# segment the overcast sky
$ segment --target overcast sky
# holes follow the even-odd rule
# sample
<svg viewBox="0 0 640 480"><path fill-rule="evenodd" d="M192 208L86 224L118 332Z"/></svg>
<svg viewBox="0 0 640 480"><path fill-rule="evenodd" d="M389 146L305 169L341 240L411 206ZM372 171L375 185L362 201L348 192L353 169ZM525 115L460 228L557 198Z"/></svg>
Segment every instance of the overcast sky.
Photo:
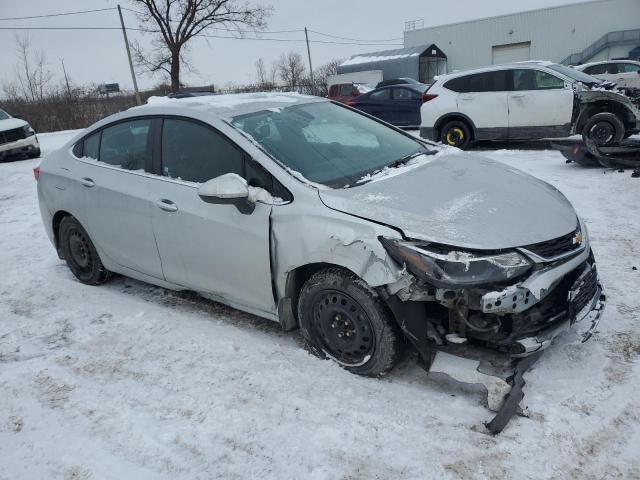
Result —
<svg viewBox="0 0 640 480"><path fill-rule="evenodd" d="M387 43L401 43L405 20L424 19L425 27L576 2L580 0L458 0L454 3L430 0L353 0L274 0L270 1L252 0L274 6L274 13L268 23L268 31L308 28L333 35L361 39L400 39ZM63 79L60 59L64 58L66 69L75 84L118 82L124 88L132 88L122 34L119 30L97 31L36 31L29 31L33 48L44 51L56 81ZM223 85L228 82L247 83L255 80L255 61L262 56L268 67L281 53L292 50L303 54L306 61L306 51L304 42L281 42L258 40L193 39L191 57L198 72L183 75L183 82L193 85ZM0 18L26 16L114 7L119 2L123 6L133 7L127 0L0 0ZM30 20L0 21L0 27L27 26L67 26L119 27L117 10L96 13ZM367 46L312 43L312 62L316 66L335 58L346 58L357 53L395 48L391 45ZM0 83L13 80L16 61L14 31L0 29ZM139 70L138 79L141 89L152 86L160 81L160 77L152 77ZM289 33L268 36L284 39L304 39L304 33ZM134 14L125 12L125 23L132 28L138 25ZM140 33L130 32L130 40L148 41ZM312 34L312 39L327 40L331 39Z"/></svg>

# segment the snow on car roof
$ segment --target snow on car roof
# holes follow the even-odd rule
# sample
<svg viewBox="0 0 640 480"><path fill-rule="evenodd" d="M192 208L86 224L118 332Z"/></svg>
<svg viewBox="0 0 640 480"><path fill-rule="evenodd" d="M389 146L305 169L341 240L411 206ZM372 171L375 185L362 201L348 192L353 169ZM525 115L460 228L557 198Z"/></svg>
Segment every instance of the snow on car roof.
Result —
<svg viewBox="0 0 640 480"><path fill-rule="evenodd" d="M132 109L145 109L152 107L170 106L191 108L215 113L221 116L234 116L274 108L282 108L298 104L327 101L325 98L291 92L261 92L255 93L208 95L179 98L174 98L155 96L149 98L146 104Z"/></svg>

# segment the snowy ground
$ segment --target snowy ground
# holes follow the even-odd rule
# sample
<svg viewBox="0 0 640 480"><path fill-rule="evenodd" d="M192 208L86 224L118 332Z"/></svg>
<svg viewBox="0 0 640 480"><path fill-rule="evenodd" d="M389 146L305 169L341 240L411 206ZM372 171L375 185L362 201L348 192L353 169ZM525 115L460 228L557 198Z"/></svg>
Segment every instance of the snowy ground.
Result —
<svg viewBox="0 0 640 480"><path fill-rule="evenodd" d="M550 349L528 375L526 391L531 418L517 418L496 438L483 433L482 422L490 418L480 388L428 377L410 358L385 380L360 378L305 353L298 332L282 333L275 324L187 294L178 294L121 277L102 287L87 287L75 281L46 238L40 219L32 170L39 160L0 163L0 479L99 479L302 478L306 479L501 478L640 478L640 269L640 221L640 181L625 173L567 165L557 152L501 150L479 152L532 173L561 189L586 219L609 302L599 333L588 344L581 344L569 333ZM63 143L70 133L40 135L45 151Z"/></svg>

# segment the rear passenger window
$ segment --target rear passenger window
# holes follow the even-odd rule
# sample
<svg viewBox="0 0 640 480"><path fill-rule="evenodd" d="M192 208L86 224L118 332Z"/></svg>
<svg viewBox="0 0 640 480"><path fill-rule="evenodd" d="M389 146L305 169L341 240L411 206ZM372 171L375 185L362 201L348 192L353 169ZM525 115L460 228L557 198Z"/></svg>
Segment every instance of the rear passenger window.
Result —
<svg viewBox="0 0 640 480"><path fill-rule="evenodd" d="M100 139L101 132L98 132L88 137L84 141L84 145L83 152L82 156L98 160L99 153Z"/></svg>
<svg viewBox="0 0 640 480"><path fill-rule="evenodd" d="M445 83L444 87L448 89L456 92L461 93L469 92L469 76L463 76L465 77L460 77L452 79Z"/></svg>
<svg viewBox="0 0 640 480"><path fill-rule="evenodd" d="M421 96L419 92L411 89L405 88L394 88L393 91L393 98L397 100L418 100Z"/></svg>
<svg viewBox="0 0 640 480"><path fill-rule="evenodd" d="M375 91L369 94L369 98L373 100L386 100L390 99L390 89L385 89L383 90Z"/></svg>
<svg viewBox="0 0 640 480"><path fill-rule="evenodd" d="M640 66L628 63L619 63L617 64L616 64L618 68L618 73L635 73L639 71L640 71Z"/></svg>
<svg viewBox="0 0 640 480"><path fill-rule="evenodd" d="M137 120L120 123L102 130L101 136L98 161L129 170L145 170L145 165L150 164L152 155L150 135L151 120ZM91 156L91 148L87 148L91 139L92 143L96 141L89 137L85 143L85 156Z"/></svg>
<svg viewBox="0 0 640 480"><path fill-rule="evenodd" d="M210 128L200 124L189 121L176 119L164 119L162 133L162 176L194 182L202 183L227 173L234 173L242 175L244 157L243 153L224 137Z"/></svg>
<svg viewBox="0 0 640 480"><path fill-rule="evenodd" d="M585 74L594 75L605 74L606 72L606 64L601 64L599 65L595 65L587 67L583 70Z"/></svg>
<svg viewBox="0 0 640 480"><path fill-rule="evenodd" d="M453 79L447 82L444 86L449 89L459 93L508 91L508 81L507 83L508 74L508 70L498 70L496 71L479 73Z"/></svg>

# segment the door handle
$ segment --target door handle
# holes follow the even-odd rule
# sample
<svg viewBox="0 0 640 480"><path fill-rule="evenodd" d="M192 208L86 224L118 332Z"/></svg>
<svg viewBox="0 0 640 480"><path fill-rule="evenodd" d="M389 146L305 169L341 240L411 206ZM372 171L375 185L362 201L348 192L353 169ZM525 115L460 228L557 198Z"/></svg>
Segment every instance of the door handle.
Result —
<svg viewBox="0 0 640 480"><path fill-rule="evenodd" d="M166 199L161 199L156 202L157 206L161 209L168 212L174 212L178 210L178 208L176 204L170 200Z"/></svg>
<svg viewBox="0 0 640 480"><path fill-rule="evenodd" d="M522 94L512 94L511 97L514 98L522 98L526 95Z"/></svg>
<svg viewBox="0 0 640 480"><path fill-rule="evenodd" d="M461 96L461 99L464 100L473 100L473 97L471 96Z"/></svg>
<svg viewBox="0 0 640 480"><path fill-rule="evenodd" d="M95 182L90 178L86 177L84 177L80 179L80 183L84 186L90 188L94 186L95 186Z"/></svg>

